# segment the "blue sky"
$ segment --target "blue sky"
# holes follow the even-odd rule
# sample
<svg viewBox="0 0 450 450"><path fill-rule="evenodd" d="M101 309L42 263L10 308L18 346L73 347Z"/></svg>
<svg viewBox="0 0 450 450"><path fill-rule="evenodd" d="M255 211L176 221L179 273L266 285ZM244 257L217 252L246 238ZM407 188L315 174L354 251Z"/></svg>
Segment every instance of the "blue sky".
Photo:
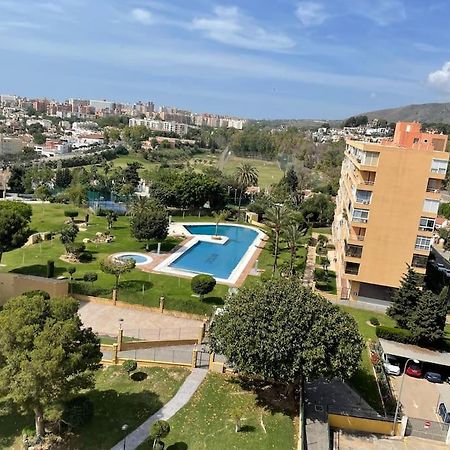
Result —
<svg viewBox="0 0 450 450"><path fill-rule="evenodd" d="M31 96L46 96L52 98L103 98L120 101L153 100L156 104L172 105L200 112L212 112L256 118L341 118L360 112L415 103L450 101L450 7L447 0L325 0L318 1L266 0L224 1L188 0L0 0L0 92Z"/></svg>

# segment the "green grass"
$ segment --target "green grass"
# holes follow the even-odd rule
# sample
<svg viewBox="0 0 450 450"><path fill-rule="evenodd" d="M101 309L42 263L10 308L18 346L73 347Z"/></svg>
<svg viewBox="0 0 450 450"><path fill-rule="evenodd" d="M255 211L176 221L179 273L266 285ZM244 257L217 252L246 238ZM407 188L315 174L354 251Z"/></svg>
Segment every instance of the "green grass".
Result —
<svg viewBox="0 0 450 450"><path fill-rule="evenodd" d="M279 167L277 161L265 161L257 159L245 158L231 156L226 162L223 170L225 174L232 174L236 168L238 166L243 163L247 163L257 168L259 173L259 178L258 185L263 188L279 182L283 176L283 172Z"/></svg>
<svg viewBox="0 0 450 450"><path fill-rule="evenodd" d="M281 392L273 388L262 390L260 386L248 386L241 384L237 378L210 373L188 404L169 421L171 428L169 436L164 439L167 448L174 450L229 450L233 449L246 450L257 450L275 449L292 450L295 446L295 432L293 418L296 414L295 405L286 403L280 396ZM240 433L235 432L235 414L242 416L241 423L242 429ZM141 449L150 448L148 441L137 448ZM261 419L267 432L265 433L261 425Z"/></svg>
<svg viewBox="0 0 450 450"><path fill-rule="evenodd" d="M336 280L336 276L335 272L331 271L328 271L328 277L327 281L317 281L315 285L316 288L321 291L328 292L332 294L336 294L337 292Z"/></svg>
<svg viewBox="0 0 450 450"><path fill-rule="evenodd" d="M312 232L320 234L329 235L333 234L332 233L331 227L321 227L317 228L312 228Z"/></svg>
<svg viewBox="0 0 450 450"><path fill-rule="evenodd" d="M91 219L94 215L86 208L77 208L72 205L54 204L32 204L33 213L30 225L31 232L60 231L64 223L68 218L64 216L64 211L69 210L73 211L75 210L79 212L79 216L75 220L84 220L86 214L90 214Z"/></svg>
<svg viewBox="0 0 450 450"><path fill-rule="evenodd" d="M68 275L66 271L69 266L76 266L74 292L89 294L110 298L114 281L114 277L99 271L99 261L113 253L124 251L145 251L145 243L136 241L130 234L128 217L119 217L110 233L116 237L114 242L107 244L86 243L86 248L91 251L95 259L89 263L71 265L59 259L65 252L64 248L58 238L13 251L4 253L2 263L7 265L0 268L1 271L11 271L40 276L46 276L46 262L51 259L55 262L55 276ZM213 292L202 302L191 294L190 279L143 272L135 268L133 271L122 276L119 288L119 299L131 303L155 307L159 307L159 299L162 295L166 298L165 307L170 310L174 310L203 315L209 315L215 306L223 304L223 298L229 287L222 285L217 285ZM33 205L33 216L32 227L40 231L60 230L65 220L64 209L73 209L64 205L45 204L43 214L41 205ZM90 214L90 224L87 231L78 233L77 242L81 242L83 238L94 238L97 231L105 232L107 219ZM81 281L85 272L97 272L98 280L92 284ZM179 242L169 237L163 244L163 248L169 248ZM86 210L80 210L80 216L84 216ZM195 220L187 217L186 220Z"/></svg>
<svg viewBox="0 0 450 450"><path fill-rule="evenodd" d="M94 417L92 422L80 430L73 438L67 448L91 450L109 449L123 438L124 434L120 427L125 423L129 425L129 431L134 429L159 409L173 397L187 376L190 371L180 368L140 368L138 370L146 373L147 377L144 381L138 382L131 380L120 367L112 367L105 369L101 369L96 375L96 388L86 393L94 404ZM14 448L22 448L19 443L21 439L20 435L23 428L34 428L34 420L32 415L20 415L14 407L9 409L4 407L5 403L0 402L0 448L8 448L14 445Z"/></svg>
<svg viewBox="0 0 450 450"><path fill-rule="evenodd" d="M362 359L361 366L349 381L349 383L373 408L379 412L383 412L382 404L379 395L376 381L366 347L362 354ZM366 341L376 339L375 328L368 324L371 317L375 317L379 320L381 325L388 326L394 326L394 321L384 314L377 313L369 311L361 310L349 307L341 306L341 308L354 317L357 323L361 334Z"/></svg>

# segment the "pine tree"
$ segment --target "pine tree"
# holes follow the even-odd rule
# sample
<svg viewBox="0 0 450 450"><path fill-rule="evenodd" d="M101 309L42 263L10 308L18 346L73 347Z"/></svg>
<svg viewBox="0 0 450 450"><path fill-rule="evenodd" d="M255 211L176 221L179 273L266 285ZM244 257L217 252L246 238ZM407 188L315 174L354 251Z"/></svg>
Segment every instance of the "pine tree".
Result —
<svg viewBox="0 0 450 450"><path fill-rule="evenodd" d="M422 294L420 289L421 285L418 274L409 266L407 272L403 275L399 289L394 294L392 298L393 304L388 308L387 312L388 316L395 320L400 328L408 328L417 305Z"/></svg>
<svg viewBox="0 0 450 450"><path fill-rule="evenodd" d="M446 299L443 295L438 296L429 291L422 292L422 294L416 306L416 310L410 319L409 328L419 343L431 344L437 341L443 337L443 332L446 321L447 303Z"/></svg>

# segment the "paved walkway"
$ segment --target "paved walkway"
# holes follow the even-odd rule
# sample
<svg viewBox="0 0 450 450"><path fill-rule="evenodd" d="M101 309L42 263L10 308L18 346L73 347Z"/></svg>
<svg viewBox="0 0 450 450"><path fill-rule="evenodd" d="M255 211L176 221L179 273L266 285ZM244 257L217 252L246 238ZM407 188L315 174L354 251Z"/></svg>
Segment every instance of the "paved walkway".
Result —
<svg viewBox="0 0 450 450"><path fill-rule="evenodd" d="M312 288L314 285L314 274L316 254L316 250L315 246L308 246L307 249L307 256L304 274L303 277L303 284Z"/></svg>
<svg viewBox="0 0 450 450"><path fill-rule="evenodd" d="M112 305L89 302L80 302L79 314L84 325L91 328L100 335L117 336L120 323L124 331L124 336L128 336L141 339L159 340L164 339L184 339L197 338L202 322L198 320L180 318L155 312L145 311L131 308L124 308ZM120 322L119 323L119 319L124 319Z"/></svg>
<svg viewBox="0 0 450 450"><path fill-rule="evenodd" d="M111 450L134 450L148 438L150 426L158 420L167 420L174 416L182 407L186 405L205 378L208 372L206 369L197 369L192 369L192 371L174 397L158 411L150 417L136 429L127 436L126 439L121 441L114 446Z"/></svg>

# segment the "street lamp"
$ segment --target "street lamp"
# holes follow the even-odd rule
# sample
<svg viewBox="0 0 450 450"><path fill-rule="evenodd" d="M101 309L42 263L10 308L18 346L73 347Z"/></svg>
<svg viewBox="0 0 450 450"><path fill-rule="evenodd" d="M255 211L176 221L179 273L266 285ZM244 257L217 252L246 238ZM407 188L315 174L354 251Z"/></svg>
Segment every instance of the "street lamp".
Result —
<svg viewBox="0 0 450 450"><path fill-rule="evenodd" d="M118 319L119 323L119 329L122 329L122 325L124 321L124 319L122 318L120 318Z"/></svg>
<svg viewBox="0 0 450 450"><path fill-rule="evenodd" d="M125 434L123 442L123 450L125 450L126 449L126 432L128 428L128 426L129 425L126 424L122 425L121 429Z"/></svg>
<svg viewBox="0 0 450 450"><path fill-rule="evenodd" d="M393 428L392 433L394 436L395 432L395 428L397 421L398 417L398 413L400 404L400 400L402 392L405 375L407 369L408 363L412 361L413 362L417 364L421 363L417 360L411 358L406 361L403 372L402 377L402 379L399 391L396 407L394 418Z"/></svg>

